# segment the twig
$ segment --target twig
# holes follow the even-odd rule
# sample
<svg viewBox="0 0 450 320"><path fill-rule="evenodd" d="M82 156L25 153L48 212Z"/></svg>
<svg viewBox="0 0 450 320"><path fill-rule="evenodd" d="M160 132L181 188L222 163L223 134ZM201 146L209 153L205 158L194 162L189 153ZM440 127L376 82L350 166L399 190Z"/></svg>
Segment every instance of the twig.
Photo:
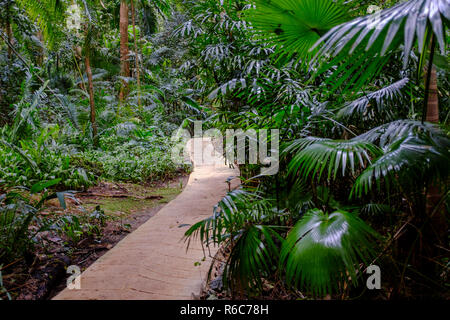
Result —
<svg viewBox="0 0 450 320"><path fill-rule="evenodd" d="M22 258L19 259L5 266L0 268L0 271L2 271L13 265L22 260L24 259Z"/></svg>

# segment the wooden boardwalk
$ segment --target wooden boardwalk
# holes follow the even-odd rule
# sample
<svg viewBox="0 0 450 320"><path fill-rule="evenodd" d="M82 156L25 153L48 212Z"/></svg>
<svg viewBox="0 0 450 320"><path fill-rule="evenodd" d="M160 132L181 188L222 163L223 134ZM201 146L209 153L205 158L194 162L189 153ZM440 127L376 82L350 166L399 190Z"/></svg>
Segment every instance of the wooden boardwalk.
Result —
<svg viewBox="0 0 450 320"><path fill-rule="evenodd" d="M165 206L153 217L135 231L125 238L81 274L81 290L72 290L66 289L57 295L54 299L59 300L145 300L149 299L164 300L192 299L198 296L204 283L212 259L207 257L206 261L202 261L204 254L199 241L191 243L190 249L186 253L186 244L181 239L189 226L211 215L213 207L228 191L227 177L238 176L238 172L225 165L200 165L195 166L185 190L175 199ZM216 253L217 248L210 248L212 256ZM239 179L234 179L233 186L237 185Z"/></svg>

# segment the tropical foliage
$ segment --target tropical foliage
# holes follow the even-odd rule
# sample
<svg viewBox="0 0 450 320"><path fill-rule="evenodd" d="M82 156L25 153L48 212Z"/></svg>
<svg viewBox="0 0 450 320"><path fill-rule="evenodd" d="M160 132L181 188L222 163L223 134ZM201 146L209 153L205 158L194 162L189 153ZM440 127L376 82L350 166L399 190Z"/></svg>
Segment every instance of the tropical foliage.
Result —
<svg viewBox="0 0 450 320"><path fill-rule="evenodd" d="M442 268L446 268L445 250L434 250L429 248L439 242L442 248L448 247L445 208L448 204L449 150L448 109L443 102L445 98L447 69L440 68L439 57L445 57L447 44L444 27L448 24L449 7L447 1L413 1L387 4L386 9L372 15L366 15L367 4L357 1L257 1L244 6L220 4L221 19L236 12L244 21L216 24L214 35L208 37L209 41L233 33L232 43L221 44L214 57L240 61L239 45L243 42L251 53L261 46L272 53L262 62L249 60L248 67L259 66L250 79L242 76L242 67L232 73L236 78L217 81L216 88L208 97L217 108L219 125L245 128L279 128L283 142L280 172L274 177L258 177L258 166L240 165L244 193L230 193L219 205L212 217L191 227L186 237L199 236L208 246L220 244L231 251L225 264L224 277L233 291L262 292L261 279L283 281L287 287L293 287L317 297L332 294L336 297L349 297L363 289L364 270L371 264L382 264L383 268L400 271L390 273L388 286L393 288L394 295L405 295L405 275L423 271L442 285ZM210 20L202 20L202 8L207 5L212 15L215 7L206 0L191 9L193 19L184 24L194 35L191 43L204 49L198 56L210 53L210 45L196 40ZM441 122L432 124L427 113L438 105ZM241 39L225 26L235 26L243 24L242 30L248 36ZM430 284L425 278L413 276L410 286ZM438 80L439 95L432 95L431 76ZM421 238L418 229L430 236L428 240ZM252 193L258 200L247 200ZM424 263L425 253L429 259Z"/></svg>
<svg viewBox="0 0 450 320"><path fill-rule="evenodd" d="M210 217L191 226L185 235L186 244L198 239L207 247L220 247L224 255L221 272L226 289L232 297L260 297L266 295L269 282L292 298L323 298L328 295L337 299L369 298L386 299L415 296L444 296L448 290L448 232L450 139L449 130L448 32L450 9L448 0L389 0L375 3L363 0L216 0L152 1L44 0L38 1L0 0L0 225L1 231L0 266L32 253L35 232L55 228L77 243L85 232L95 232L96 223L71 216L45 219L40 213L49 197L64 201L65 190L82 191L105 180L147 183L168 179L189 168L171 161L171 134L179 127L192 131L194 121L203 120L203 129L217 128L225 134L226 129L280 129L280 170L273 176L260 176L262 164L239 164L241 187L228 193L213 209ZM383 270L383 290L368 292L365 285L366 269L374 263Z"/></svg>

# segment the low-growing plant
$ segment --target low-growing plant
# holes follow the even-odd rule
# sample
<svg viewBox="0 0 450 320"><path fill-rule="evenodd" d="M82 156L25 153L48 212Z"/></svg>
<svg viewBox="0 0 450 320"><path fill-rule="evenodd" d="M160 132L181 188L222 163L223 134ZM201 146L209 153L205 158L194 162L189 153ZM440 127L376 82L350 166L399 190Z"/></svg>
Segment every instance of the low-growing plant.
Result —
<svg viewBox="0 0 450 320"><path fill-rule="evenodd" d="M80 189L88 187L94 184L96 180L94 174L86 170L82 167L78 167L71 165L71 158L70 151L56 139L59 133L59 126L45 127L35 139L21 140L15 143L7 141L5 137L7 130L3 130L4 138L0 138L0 178L10 187L18 185L30 187L39 181L52 180L57 178L61 178L59 186L74 189Z"/></svg>
<svg viewBox="0 0 450 320"><path fill-rule="evenodd" d="M38 233L47 229L50 225L50 221L41 217L40 214L44 206L45 201L56 198L60 201L61 206L65 208L64 192L51 193L46 190L60 183L60 179L50 180L51 181L40 182L32 186L27 195L23 188L14 188L7 191L7 193L0 195L0 263L6 263L12 259L20 257L26 257L32 250L35 242L34 238ZM34 200L32 196L42 193L38 200Z"/></svg>

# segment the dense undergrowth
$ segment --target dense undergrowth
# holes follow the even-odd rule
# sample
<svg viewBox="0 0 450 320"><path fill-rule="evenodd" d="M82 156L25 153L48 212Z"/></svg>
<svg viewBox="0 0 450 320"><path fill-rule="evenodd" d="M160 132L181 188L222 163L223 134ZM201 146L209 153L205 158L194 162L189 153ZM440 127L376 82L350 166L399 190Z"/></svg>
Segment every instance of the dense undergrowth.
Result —
<svg viewBox="0 0 450 320"><path fill-rule="evenodd" d="M0 0L1 37L0 50L0 222L1 233L0 264L7 265L19 257L32 257L35 232L56 226L76 239L87 232L98 232L102 209L94 210L92 221L81 221L75 216L63 216L54 221L39 214L50 197L58 199L63 206L66 198L105 180L145 183L168 179L190 168L173 162L171 134L179 127L192 130L194 120L203 120L203 129L216 128L225 134L226 129L280 129L279 172L273 176L259 176L262 164L239 164L242 187L229 193L212 211L213 216L192 226L185 236L189 242L198 237L207 244L221 246L227 254L220 278L232 297L261 297L268 282L292 297L349 299L360 298L387 299L411 297L448 297L449 251L448 232L450 140L449 135L448 29L450 8L446 0L385 1L377 3L380 15L366 15L374 10L370 1L313 0L151 1L40 1L40 7L23 0ZM381 267L383 281L381 290L367 290L366 271L372 263Z"/></svg>
<svg viewBox="0 0 450 320"><path fill-rule="evenodd" d="M40 235L49 233L69 239L74 247L83 239L100 236L109 217L98 207L80 215L71 212L54 214L48 212L49 202L56 198L61 208L66 209L68 200L76 202L76 194L105 181L138 183L149 185L172 179L190 170L189 166L174 163L171 156L172 145L171 135L186 117L197 111L179 99L180 95L188 99L189 95L179 92L175 79L170 75L171 63L164 62L165 58L156 56L158 68L151 54L160 47L155 31L162 26L162 8L145 5L138 11L160 21L145 20L140 14L134 31L131 25L128 30L131 46L135 37L142 55L140 84L131 75L123 76L117 66L120 43L117 39L118 30L113 27L117 19L111 15L116 5L109 2L108 8L90 7L78 14L78 18L84 21L87 11L93 16L104 14L111 26L104 26L96 22L91 52L93 99L89 95L88 76L84 69L85 42L82 29L71 29L60 21L57 27L47 32L40 23L33 20L44 12L24 1L1 1L1 21L3 29L0 47L0 108L1 112L0 121L0 270L7 274L18 260L29 266L36 264L36 253L41 246ZM91 113L91 101L95 106L97 134L94 134ZM57 15L59 9L48 2L47 13ZM128 93L122 99L118 93L125 84ZM131 63L137 62L135 57L129 57ZM67 8L68 2L61 5Z"/></svg>

